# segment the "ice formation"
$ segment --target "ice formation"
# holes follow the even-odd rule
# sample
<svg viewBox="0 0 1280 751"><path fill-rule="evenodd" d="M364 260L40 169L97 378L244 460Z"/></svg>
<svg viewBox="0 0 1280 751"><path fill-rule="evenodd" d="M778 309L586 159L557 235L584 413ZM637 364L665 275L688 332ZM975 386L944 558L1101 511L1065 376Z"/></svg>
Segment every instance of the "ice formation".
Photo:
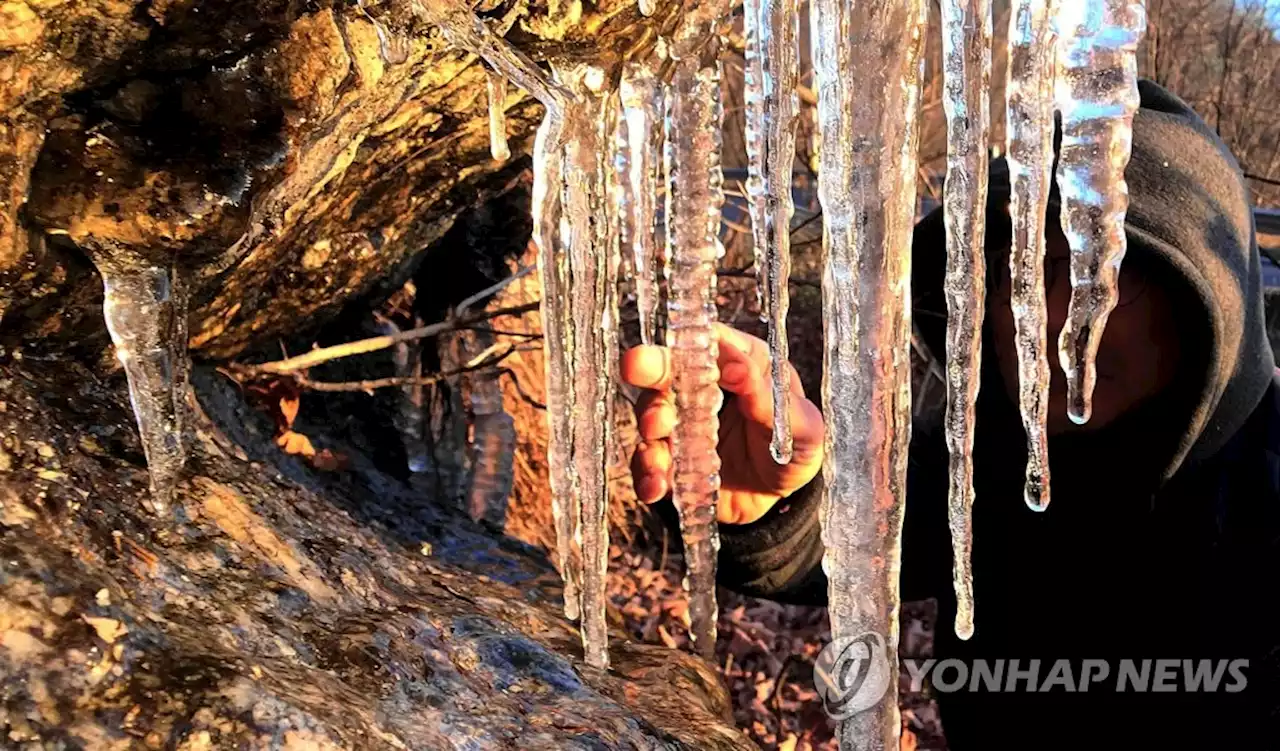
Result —
<svg viewBox="0 0 1280 751"><path fill-rule="evenodd" d="M790 463L792 451L792 434L790 420L790 374L786 319L789 307L790 245L790 224L794 209L791 187L799 107L798 0L746 0L744 5L746 40L744 100L746 105L745 136L748 164L747 189L752 225L761 312L767 318L774 419L771 452L778 464Z"/></svg>
<svg viewBox="0 0 1280 751"><path fill-rule="evenodd" d="M602 668L608 664L605 612L608 551L607 509L608 501L607 467L612 450L616 385L618 314L617 288L619 260L617 243L611 241L611 195L605 167L608 155L609 121L603 70L586 64L557 65L556 74L574 96L564 112L566 135L562 166L561 245L568 258L572 281L567 300L573 329L572 348L568 351L574 398L571 431L573 487L580 516L577 531L581 552L581 619L586 662Z"/></svg>
<svg viewBox="0 0 1280 751"><path fill-rule="evenodd" d="M667 324L678 419L673 436L674 493L685 545L695 646L708 655L715 646L716 505L719 491L715 282L722 201L719 31L730 15L727 0L690 2L662 47L670 57L623 64L617 92L608 91L606 72L585 64L553 61L554 79L508 46L459 3L431 0L422 8L452 42L477 54L548 107L535 143L533 215L542 284L552 496L567 615L582 619L585 655L593 665L607 665L604 617L606 466L612 440L619 252L626 249L635 273L643 340L657 341L657 265L668 266ZM819 191L824 217L823 315L825 364L822 397L827 432L821 517L833 638L883 635L891 686L896 684L899 549L910 426L910 250L915 206L917 125L926 0L812 0L810 24L818 101ZM1048 503L1043 233L1049 180L1054 99L1063 114L1062 184L1064 227L1072 247L1072 307L1059 352L1071 386L1069 410L1076 421L1087 420L1093 353L1115 298L1116 269L1123 254L1124 168L1136 95L1133 52L1144 26L1143 8L1133 1L1095 0L1049 7L1049 0L1015 0L1010 21L1008 99L1014 247L1010 262L1020 364L1020 404L1029 442L1026 499L1034 509ZM948 236L948 443L952 453L951 502L960 636L972 632L972 587L969 571L972 445L983 310L983 260L991 35L989 0L943 0L945 110L948 128L948 178L944 198ZM796 101L796 0L748 0L746 9L749 193L774 362L784 363L788 239ZM896 749L900 727L894 691L874 706L841 722L842 748ZM658 120L665 130L666 245L655 247ZM775 368L775 457L785 459L788 447L785 369Z"/></svg>
<svg viewBox="0 0 1280 751"><path fill-rule="evenodd" d="M620 243L630 253L642 343L656 344L656 328L659 299L658 276L661 260L656 230L658 173L661 167L663 104L663 84L658 75L659 59L625 65L618 92L621 111L617 126L615 170L618 176L616 188Z"/></svg>
<svg viewBox="0 0 1280 751"><path fill-rule="evenodd" d="M180 281L173 270L123 252L110 255L94 254L94 261L102 276L104 288L103 315L118 358L126 373L130 395L150 476L151 505L156 513L164 512L170 504L186 458L184 427L188 386L186 300Z"/></svg>
<svg viewBox="0 0 1280 751"><path fill-rule="evenodd" d="M723 199L721 157L722 102L720 89L719 26L728 15L728 2L706 0L691 8L677 30L671 48L674 64L667 99L664 162L667 181L666 217L669 252L667 345L671 348L671 363L677 420L672 436L673 484L672 497L679 514L686 565L686 588L689 592L692 635L696 649L704 656L714 656L717 614L715 576L719 539L715 516L720 484L720 461L718 453L718 413L723 398L718 382L715 293L717 264L723 252L719 237Z"/></svg>
<svg viewBox="0 0 1280 751"><path fill-rule="evenodd" d="M1140 103L1137 83L1136 48L1146 28L1145 6L1132 0L1064 0L1053 5L1052 26L1058 37L1055 98L1063 125L1056 180L1062 197L1061 224L1071 250L1071 295L1067 316L1058 343L1060 364L1066 376L1068 416L1079 425L1088 422L1096 376L1095 358L1108 317L1118 299L1118 271L1126 249L1124 219L1129 200L1123 173L1130 156L1133 117Z"/></svg>
<svg viewBox="0 0 1280 751"><path fill-rule="evenodd" d="M505 411L500 383L500 374L492 371L468 373L472 425L470 481L466 493L466 509L473 520L486 522L501 530L505 524L507 503L514 478L514 456L516 437L514 418ZM473 350L483 352L492 341L492 335L484 332L475 332L466 337L471 340Z"/></svg>
<svg viewBox="0 0 1280 751"><path fill-rule="evenodd" d="M456 336L440 337L436 346L442 372L451 374L438 387L439 398L432 403L432 430L436 485L438 496L465 511L465 490L469 475L466 464L468 444L468 424L466 418L461 375L467 360L463 338Z"/></svg>
<svg viewBox="0 0 1280 751"><path fill-rule="evenodd" d="M943 0L942 5L943 72L944 78L942 97L947 129L948 158L943 200L947 242L947 264L944 287L947 309L946 355L947 397L945 436L950 456L948 507L953 553L953 576L957 605L954 630L961 639L970 639L974 631L972 566L973 442L976 423L975 407L978 394L985 295L984 235L987 197L991 42L991 12L989 0Z"/></svg>
<svg viewBox="0 0 1280 751"><path fill-rule="evenodd" d="M571 445L574 392L570 355L573 350L573 328L566 296L570 288L568 259L560 247L561 192L563 159L564 116L558 109L549 107L535 137L532 194L533 237L537 251L542 294L541 312L544 343L546 403L549 429L547 450L552 509L557 542L556 550L557 562L564 581L564 604L566 616L572 620L580 617L581 552L576 539L579 513L572 487Z"/></svg>
<svg viewBox="0 0 1280 751"><path fill-rule="evenodd" d="M822 398L827 431L821 521L833 640L873 632L884 638L890 686L897 686L897 663L900 545L910 425L910 254L916 194L919 88L925 32L926 0L814 0L816 36L811 40L817 81L822 141L818 189L824 217L825 261L823 271L824 371ZM842 749L898 749L900 722L895 691L890 691L873 706L842 721L838 732Z"/></svg>
<svg viewBox="0 0 1280 751"><path fill-rule="evenodd" d="M1047 434L1050 376L1047 348L1047 323L1044 280L1046 208L1049 194L1053 161L1054 101L1054 53L1049 0L1015 0L1010 15L1006 100L1007 162L1009 170L1012 241L1010 260L1011 301L1019 366L1019 407L1029 447L1024 498L1030 508L1043 511L1051 500Z"/></svg>
<svg viewBox="0 0 1280 751"><path fill-rule="evenodd" d="M427 472L434 468L427 440L426 399L426 386L420 383L409 383L401 386L398 391L394 422L405 452L408 471L415 474ZM422 342L418 340L397 343L393 351L393 361L395 376L403 378L422 378ZM388 334L400 333L400 329L392 322L386 321L381 328Z"/></svg>
<svg viewBox="0 0 1280 751"><path fill-rule="evenodd" d="M511 154L508 143L506 131L505 102L507 86L506 78L492 70L486 69L486 84L488 103L488 114L491 157L496 160L503 161L509 160Z"/></svg>

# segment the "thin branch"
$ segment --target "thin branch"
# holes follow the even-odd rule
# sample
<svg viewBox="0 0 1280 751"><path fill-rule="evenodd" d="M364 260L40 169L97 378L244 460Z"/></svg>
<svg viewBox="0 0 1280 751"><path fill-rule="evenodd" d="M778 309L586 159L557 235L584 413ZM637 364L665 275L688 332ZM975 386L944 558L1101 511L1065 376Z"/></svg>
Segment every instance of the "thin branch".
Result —
<svg viewBox="0 0 1280 751"><path fill-rule="evenodd" d="M470 307L479 301L495 295L517 280L527 275L533 270L533 266L524 266L510 276L466 298L455 307L455 317L460 318L466 315Z"/></svg>
<svg viewBox="0 0 1280 751"><path fill-rule="evenodd" d="M819 210L807 218L790 230L790 234L794 235L807 227L814 222L822 218L822 211Z"/></svg>
<svg viewBox="0 0 1280 751"><path fill-rule="evenodd" d="M743 278L756 279L756 273L750 268L744 269L723 269L717 270L717 276L721 278ZM791 276L788 283L795 285L820 288L821 284L818 280L805 277Z"/></svg>
<svg viewBox="0 0 1280 751"><path fill-rule="evenodd" d="M540 302L533 302L440 322L390 335L380 336L312 350L302 355L277 361L254 365L235 365L237 370L247 375L286 374L296 373L329 361L385 349L399 343L432 337L444 333L468 327L482 321L504 316L519 315L538 310Z"/></svg>
<svg viewBox="0 0 1280 751"><path fill-rule="evenodd" d="M1245 178L1263 183L1269 185L1276 186L1280 186L1280 179L1271 178L1245 172L1243 174Z"/></svg>
<svg viewBox="0 0 1280 751"><path fill-rule="evenodd" d="M288 374L300 388L324 392L369 392L381 388L398 387L414 385L432 385L465 373L496 372L504 371L496 366L520 348L508 346L504 351L491 353L486 357L469 365L454 370L441 372L425 376L399 376L357 381L341 382L317 381L311 379L301 372Z"/></svg>

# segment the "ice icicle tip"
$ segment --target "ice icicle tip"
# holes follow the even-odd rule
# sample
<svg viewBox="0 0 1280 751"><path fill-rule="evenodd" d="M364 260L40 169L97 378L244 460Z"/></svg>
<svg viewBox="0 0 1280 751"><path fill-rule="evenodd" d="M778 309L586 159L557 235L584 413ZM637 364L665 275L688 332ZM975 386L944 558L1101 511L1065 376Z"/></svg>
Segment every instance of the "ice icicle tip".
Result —
<svg viewBox="0 0 1280 751"><path fill-rule="evenodd" d="M486 69L486 84L488 103L488 114L491 156L494 160L503 161L509 160L511 155L506 130L505 103L507 88L507 81L505 77L490 69Z"/></svg>
<svg viewBox="0 0 1280 751"><path fill-rule="evenodd" d="M1037 472L1028 471L1024 491L1024 499L1028 507L1033 511L1042 512L1047 510L1048 506L1047 497L1045 493L1045 478Z"/></svg>

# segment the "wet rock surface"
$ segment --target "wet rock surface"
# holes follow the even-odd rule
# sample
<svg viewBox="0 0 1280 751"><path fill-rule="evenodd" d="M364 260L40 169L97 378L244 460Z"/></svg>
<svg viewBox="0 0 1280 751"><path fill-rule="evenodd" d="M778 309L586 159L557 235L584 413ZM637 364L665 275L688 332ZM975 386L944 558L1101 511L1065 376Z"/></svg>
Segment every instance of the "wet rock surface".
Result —
<svg viewBox="0 0 1280 751"><path fill-rule="evenodd" d="M726 718L727 698L713 671L693 656L611 638L612 671L585 667L577 630L559 615L558 578L541 553L513 540L495 537L450 509L430 504L353 453L348 472L321 473L276 451L267 420L246 408L234 384L206 369L194 374L203 412L195 454L169 517L157 518L142 508L147 478L119 375L106 377L71 362L55 365L7 354L0 368L0 719L9 745L38 748L376 748L461 749L671 748L728 749L752 747Z"/></svg>

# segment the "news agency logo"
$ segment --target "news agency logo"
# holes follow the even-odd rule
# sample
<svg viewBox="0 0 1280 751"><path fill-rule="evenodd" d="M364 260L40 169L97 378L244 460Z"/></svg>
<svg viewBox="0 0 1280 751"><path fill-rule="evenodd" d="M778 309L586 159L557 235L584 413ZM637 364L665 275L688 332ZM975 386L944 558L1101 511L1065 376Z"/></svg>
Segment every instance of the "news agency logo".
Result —
<svg viewBox="0 0 1280 751"><path fill-rule="evenodd" d="M814 670L814 679L817 690L822 699L824 709L830 717L839 720L847 719L876 705L886 695L891 675L885 638L876 632L867 632L855 637L841 637L828 644L819 655Z"/></svg>
<svg viewBox="0 0 1280 751"><path fill-rule="evenodd" d="M1046 693L1110 690L1122 693L1172 692L1187 693L1212 692L1237 693L1246 690L1248 659L1186 659L1102 660L976 659L965 661L953 658L939 661L932 659L904 659L901 664L910 682L910 692L921 692L926 680L935 691ZM872 631L853 637L842 637L831 642L819 654L814 670L814 682L828 716L843 721L876 705L886 694L891 678L889 652L884 637Z"/></svg>

